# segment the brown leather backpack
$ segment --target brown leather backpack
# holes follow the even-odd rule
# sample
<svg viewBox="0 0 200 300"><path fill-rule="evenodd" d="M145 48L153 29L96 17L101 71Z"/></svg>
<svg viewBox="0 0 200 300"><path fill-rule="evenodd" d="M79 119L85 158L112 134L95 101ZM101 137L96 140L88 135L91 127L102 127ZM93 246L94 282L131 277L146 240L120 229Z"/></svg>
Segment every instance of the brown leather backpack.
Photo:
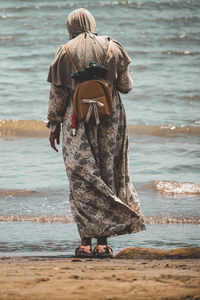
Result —
<svg viewBox="0 0 200 300"><path fill-rule="evenodd" d="M93 79L84 81L77 84L74 91L73 96L73 104L74 112L77 118L77 119L86 121L87 122L96 120L96 124L99 124L101 117L110 117L112 113L112 94L107 82L103 79ZM77 71L77 68L74 63L68 48L65 44L65 49L75 71ZM104 62L104 66L107 60L111 45L111 41L110 40L109 45Z"/></svg>

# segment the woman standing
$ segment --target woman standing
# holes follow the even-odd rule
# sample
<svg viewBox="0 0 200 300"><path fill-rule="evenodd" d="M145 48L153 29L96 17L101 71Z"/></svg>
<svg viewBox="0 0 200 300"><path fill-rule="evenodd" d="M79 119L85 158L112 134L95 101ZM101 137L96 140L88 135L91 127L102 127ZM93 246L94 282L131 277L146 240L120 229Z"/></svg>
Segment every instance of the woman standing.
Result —
<svg viewBox="0 0 200 300"><path fill-rule="evenodd" d="M128 161L128 137L125 112L118 92L127 93L132 89L132 81L129 69L130 57L118 42L112 41L106 36L97 36L95 20L89 11L82 8L76 10L69 14L66 23L69 34L68 48L75 64L79 70L88 65L90 61L94 61L102 65L107 54L107 71L106 80L112 92L113 102L113 109L111 117L101 121L99 125L79 121L75 137L72 131L72 122L73 106L72 99L75 83L71 76L74 72L72 64L67 54L64 46L60 46L52 63L49 70L48 80L51 84L47 126L50 130L50 143L53 149L57 151L55 141L59 144L60 130L62 123L62 145L64 161L70 186L70 200L71 210L78 228L81 239L81 246L76 249L75 255L85 257L95 256L102 257L112 257L112 249L107 246L107 237L129 233L134 233L145 229L138 196L130 180ZM97 244L92 252L91 238L97 238ZM107 51L110 43L109 54Z"/></svg>

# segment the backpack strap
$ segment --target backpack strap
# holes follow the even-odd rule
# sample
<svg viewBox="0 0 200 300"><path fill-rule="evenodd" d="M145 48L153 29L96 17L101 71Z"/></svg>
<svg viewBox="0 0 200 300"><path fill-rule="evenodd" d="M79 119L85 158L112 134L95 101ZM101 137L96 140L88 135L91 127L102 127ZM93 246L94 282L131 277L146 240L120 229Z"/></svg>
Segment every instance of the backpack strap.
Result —
<svg viewBox="0 0 200 300"><path fill-rule="evenodd" d="M66 43L65 46L64 45L67 54L70 60L73 67L74 71L78 71L78 70L75 64L69 51L69 49ZM111 47L112 41L113 40L109 40L109 43L106 54L103 65L105 66L107 62Z"/></svg>
<svg viewBox="0 0 200 300"><path fill-rule="evenodd" d="M69 49L66 43L65 46L64 46L68 56L70 60L73 67L74 71L78 71L78 70L75 64L69 51Z"/></svg>
<svg viewBox="0 0 200 300"><path fill-rule="evenodd" d="M106 54L103 65L105 66L107 62L111 47L112 41L113 40L109 39L109 43Z"/></svg>

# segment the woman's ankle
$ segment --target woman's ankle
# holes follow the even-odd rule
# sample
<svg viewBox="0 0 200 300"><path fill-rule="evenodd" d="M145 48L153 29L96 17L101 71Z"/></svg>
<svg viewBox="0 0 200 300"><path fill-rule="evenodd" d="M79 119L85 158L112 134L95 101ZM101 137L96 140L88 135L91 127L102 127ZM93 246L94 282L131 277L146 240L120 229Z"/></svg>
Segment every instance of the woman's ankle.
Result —
<svg viewBox="0 0 200 300"><path fill-rule="evenodd" d="M81 241L81 245L84 246L91 246L92 245L91 240L91 238L83 238Z"/></svg>
<svg viewBox="0 0 200 300"><path fill-rule="evenodd" d="M107 237L99 237L97 240L97 245L107 245Z"/></svg>

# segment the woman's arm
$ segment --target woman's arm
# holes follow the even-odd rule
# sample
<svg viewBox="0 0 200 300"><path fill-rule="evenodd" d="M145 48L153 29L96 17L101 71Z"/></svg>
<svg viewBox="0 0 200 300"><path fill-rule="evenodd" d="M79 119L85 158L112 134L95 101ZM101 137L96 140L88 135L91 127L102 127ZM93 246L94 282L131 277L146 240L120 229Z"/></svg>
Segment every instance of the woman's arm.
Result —
<svg viewBox="0 0 200 300"><path fill-rule="evenodd" d="M69 96L69 92L67 88L63 88L62 86L57 86L51 83L50 93L49 98L49 104L47 118L50 121L47 123L47 127L51 129L49 130L52 132L60 132L60 127L64 115L67 102Z"/></svg>
<svg viewBox="0 0 200 300"><path fill-rule="evenodd" d="M126 68L119 73L118 72L118 76L116 84L117 89L122 93L126 94L127 93L132 89L133 85L132 76L131 72L128 65L127 67L126 67Z"/></svg>
<svg viewBox="0 0 200 300"><path fill-rule="evenodd" d="M51 146L55 151L58 151L56 147L55 146L55 141L56 139L58 145L60 142L60 138L59 140L61 126L67 103L67 101L69 97L69 90L66 88L61 87L63 86L57 86L51 83L48 112L47 117L49 121L46 126L51 129L50 130L50 136L49 138Z"/></svg>
<svg viewBox="0 0 200 300"><path fill-rule="evenodd" d="M130 62L131 64L131 59L127 52L126 51L117 41L113 41L113 55L118 58L116 59L117 67L117 71L116 86L117 90L121 92L126 94L127 93L131 90L133 86L132 75L129 66Z"/></svg>

